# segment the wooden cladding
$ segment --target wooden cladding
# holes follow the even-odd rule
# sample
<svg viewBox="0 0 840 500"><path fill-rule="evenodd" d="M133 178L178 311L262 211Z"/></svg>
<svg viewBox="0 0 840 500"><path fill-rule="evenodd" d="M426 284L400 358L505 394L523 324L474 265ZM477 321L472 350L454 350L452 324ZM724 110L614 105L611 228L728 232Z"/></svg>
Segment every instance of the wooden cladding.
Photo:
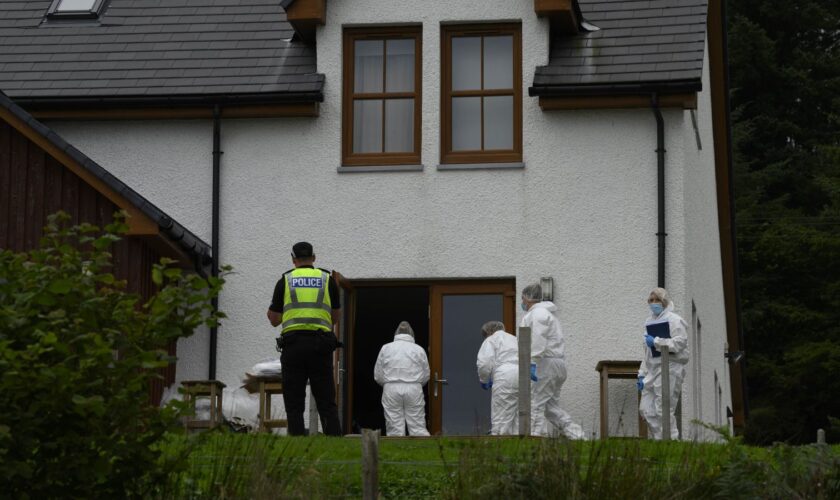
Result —
<svg viewBox="0 0 840 500"><path fill-rule="evenodd" d="M540 17L546 17L550 19L551 25L564 34L571 35L579 33L580 29L580 20L578 14L578 10L574 5L576 0L534 0L534 9L536 14Z"/></svg>
<svg viewBox="0 0 840 500"><path fill-rule="evenodd" d="M28 251L38 247L48 215L61 210L70 215L72 224L88 223L103 227L113 221L113 215L120 208L35 143L4 121L0 120L0 248L18 252ZM145 302L155 291L151 276L152 265L162 257L148 239L128 237L114 244L112 250L112 271L116 278L127 282L126 291L139 295ZM175 365L162 370L163 379L153 381L149 389L150 401L156 405L164 388L175 380ZM171 354L175 353L173 344L169 349Z"/></svg>

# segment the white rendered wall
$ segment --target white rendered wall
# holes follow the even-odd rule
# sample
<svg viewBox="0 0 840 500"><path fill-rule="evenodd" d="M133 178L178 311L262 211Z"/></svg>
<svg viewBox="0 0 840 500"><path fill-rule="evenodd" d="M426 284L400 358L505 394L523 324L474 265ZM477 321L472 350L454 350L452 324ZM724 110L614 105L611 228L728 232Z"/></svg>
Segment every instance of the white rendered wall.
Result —
<svg viewBox="0 0 840 500"><path fill-rule="evenodd" d="M449 0L409 1L362 0L329 3L327 24L318 30L318 71L326 74L325 99L318 118L227 120L222 121L221 261L235 266L219 305L230 316L219 333L217 378L236 386L247 368L273 354L275 332L264 317L276 279L289 267L289 249L296 240L313 242L321 266L340 271L351 279L398 278L408 279L516 277L517 290L545 275L554 277L558 307L567 340L568 377L562 396L564 406L589 434L598 430L598 378L594 367L599 360L641 359L646 298L657 278L656 128L651 110L541 112L537 99L526 96L536 66L547 62L548 23L535 17L532 3L488 0L477 10L474 2ZM440 22L522 21L524 170L439 171ZM341 158L341 26L372 23L423 23L423 99L422 172L337 173ZM209 242L212 128L209 120L178 122L50 123L69 141ZM667 285L684 316L690 312L686 271L696 259L687 258L687 207L683 201L689 173L684 168L692 143L686 140L688 113L666 109ZM200 335L179 344L178 379L206 374L206 336ZM625 432L635 432L635 403L624 408ZM611 391L615 400L634 400L633 388L617 386ZM717 234L715 218L704 233ZM698 200L714 210L713 197ZM614 409L611 430L619 417Z"/></svg>
<svg viewBox="0 0 840 500"><path fill-rule="evenodd" d="M718 374L722 391L722 423L727 423L725 412L727 406L732 407L729 368L723 355L727 337L722 281L722 267L718 221L709 73L707 52L704 60L703 91L698 94L698 107L696 117L702 150L698 149L696 135L689 112L686 112L683 129L685 173L685 225L687 234L686 265L686 290L683 311L685 320L691 324L691 300L695 304L698 318L702 326L702 345L698 346L692 343L691 349L700 349L700 380L699 408L695 408L692 388L697 386L696 367L689 364L685 383L686 395L683 403L684 429L690 429L686 437L715 438L714 434L691 422L695 419L708 423L715 423L715 401L714 372ZM695 339L694 324L689 339Z"/></svg>

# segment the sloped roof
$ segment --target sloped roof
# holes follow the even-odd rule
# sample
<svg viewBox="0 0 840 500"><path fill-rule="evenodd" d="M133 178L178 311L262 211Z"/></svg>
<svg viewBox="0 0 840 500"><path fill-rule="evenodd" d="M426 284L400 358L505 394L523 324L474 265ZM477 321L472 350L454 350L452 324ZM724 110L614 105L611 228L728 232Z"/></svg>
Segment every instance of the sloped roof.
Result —
<svg viewBox="0 0 840 500"><path fill-rule="evenodd" d="M198 270L205 273L209 268L212 252L209 245L120 180L112 174L62 138L54 131L37 120L0 91L0 108L6 110L37 134L61 151L67 154L76 164L90 173L129 202L158 226L161 234L190 257Z"/></svg>
<svg viewBox="0 0 840 500"><path fill-rule="evenodd" d="M624 90L651 90L696 91L700 89L705 42L706 21L708 5L706 0L665 0L643 1L617 0L579 0L582 15L587 21L601 29L570 36L553 32L548 64L536 68L531 95L561 95L570 93L593 92L615 93Z"/></svg>
<svg viewBox="0 0 840 500"><path fill-rule="evenodd" d="M0 88L17 101L83 98L138 98L208 96L273 96L274 101L321 101L324 75L316 73L314 48L291 39L293 31L279 0L110 0L97 20L46 20L45 16L52 0L0 1Z"/></svg>

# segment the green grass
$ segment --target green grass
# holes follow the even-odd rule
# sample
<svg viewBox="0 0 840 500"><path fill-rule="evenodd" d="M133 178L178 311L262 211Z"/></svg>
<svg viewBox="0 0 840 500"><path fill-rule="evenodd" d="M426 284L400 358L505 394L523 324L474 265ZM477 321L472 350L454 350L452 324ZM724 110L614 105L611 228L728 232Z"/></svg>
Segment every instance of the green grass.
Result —
<svg viewBox="0 0 840 500"><path fill-rule="evenodd" d="M381 439L380 446L379 488L382 498L538 498L840 498L840 446L752 448L730 439L725 443L658 442L616 438L606 441L572 442L561 439L512 438L475 438ZM164 447L169 457L185 455L184 468L173 471L158 495L163 498L361 498L361 442L359 438L298 438L213 432L198 436L173 436Z"/></svg>

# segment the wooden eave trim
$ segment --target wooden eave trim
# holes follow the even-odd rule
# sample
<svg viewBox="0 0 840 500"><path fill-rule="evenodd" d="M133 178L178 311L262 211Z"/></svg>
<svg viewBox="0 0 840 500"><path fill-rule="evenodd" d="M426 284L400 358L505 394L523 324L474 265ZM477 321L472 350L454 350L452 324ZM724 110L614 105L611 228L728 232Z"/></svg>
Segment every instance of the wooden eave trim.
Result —
<svg viewBox="0 0 840 500"><path fill-rule="evenodd" d="M612 109L627 109L650 108L651 102L649 95L618 95L614 96L573 96L553 97L539 96L539 106L543 111L558 110ZM659 108L697 109L697 93L683 93L679 94L659 94Z"/></svg>
<svg viewBox="0 0 840 500"><path fill-rule="evenodd" d="M48 119L53 120L119 120L174 119L213 119L213 107L166 108L154 107L152 108L50 109L33 110L30 114L40 120ZM221 118L265 118L288 117L319 117L319 103L298 103L296 104L225 106L221 108Z"/></svg>
<svg viewBox="0 0 840 500"><path fill-rule="evenodd" d="M66 153L58 148L51 142L34 130L25 122L5 108L0 108L0 117L28 139L46 152L79 177L86 183L98 192L107 198L120 208L126 211L129 216L126 222L129 228L128 235L133 236L143 235L148 236L159 236L159 226L131 203L78 163Z"/></svg>
<svg viewBox="0 0 840 500"><path fill-rule="evenodd" d="M181 268L186 269L193 270L194 259L176 244L161 234L155 236L147 235L137 235L159 254L162 257L167 257L177 261Z"/></svg>
<svg viewBox="0 0 840 500"><path fill-rule="evenodd" d="M737 280L737 261L733 223L732 180L730 148L729 108L727 90L727 72L725 56L723 5L722 0L710 0L707 24L709 60L710 94L711 96L718 220L724 297L725 315L728 348L730 352L743 350L740 334ZM730 363L730 386L732 399L733 425L737 435L743 432L746 419L746 404L744 362Z"/></svg>
<svg viewBox="0 0 840 500"><path fill-rule="evenodd" d="M324 25L326 21L326 0L297 0L286 9L287 20L292 26L297 34L306 42L311 43L315 43L315 29L317 25Z"/></svg>
<svg viewBox="0 0 840 500"><path fill-rule="evenodd" d="M534 0L534 10L538 17L545 17L549 19L553 25L561 30L564 34L576 34L580 32L580 20L578 17L578 11L575 9L574 0Z"/></svg>

